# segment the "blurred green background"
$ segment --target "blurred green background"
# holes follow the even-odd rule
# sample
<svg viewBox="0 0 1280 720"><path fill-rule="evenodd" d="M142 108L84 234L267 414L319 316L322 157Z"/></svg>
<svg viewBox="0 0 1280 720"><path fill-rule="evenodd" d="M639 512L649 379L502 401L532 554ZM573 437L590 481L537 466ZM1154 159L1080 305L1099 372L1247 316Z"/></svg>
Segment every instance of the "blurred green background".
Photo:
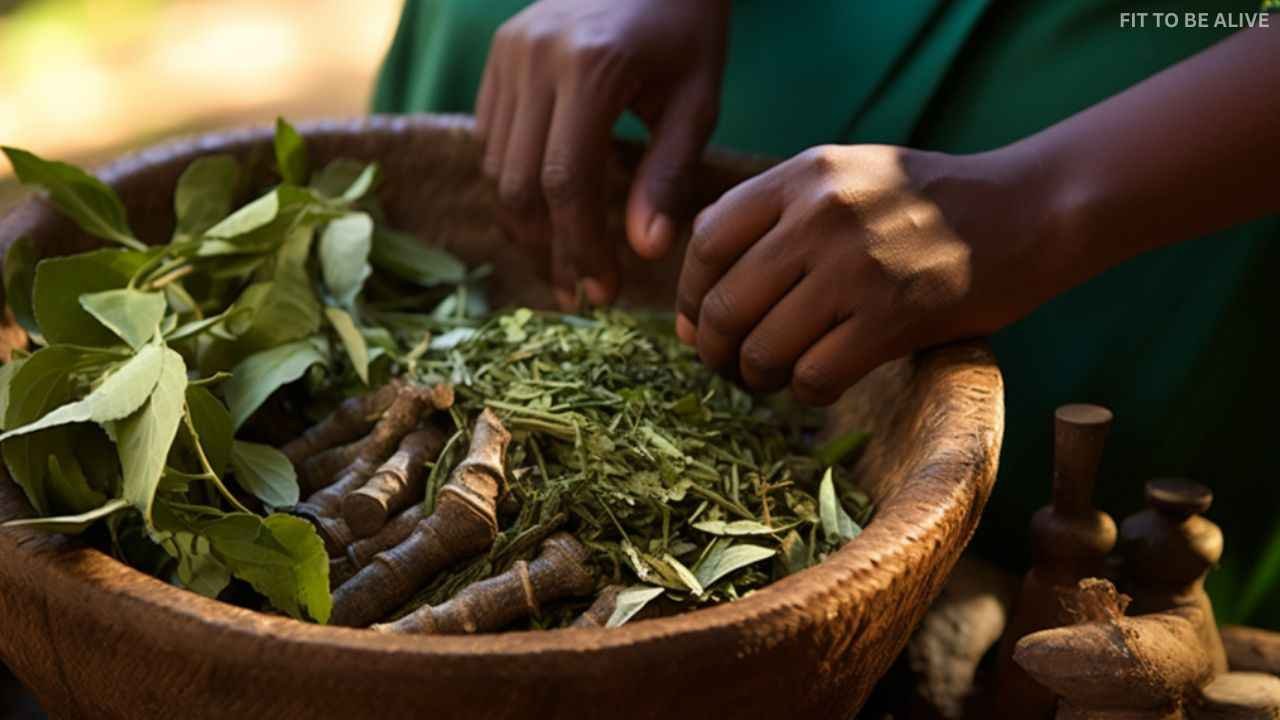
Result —
<svg viewBox="0 0 1280 720"><path fill-rule="evenodd" d="M394 31L402 0L0 0L0 144L21 147L46 157L93 166L125 151L169 137L225 127L271 121L279 114L294 120L365 114L375 73ZM43 719L43 713L0 664L0 720ZM6 161L0 159L0 216L24 196Z"/></svg>

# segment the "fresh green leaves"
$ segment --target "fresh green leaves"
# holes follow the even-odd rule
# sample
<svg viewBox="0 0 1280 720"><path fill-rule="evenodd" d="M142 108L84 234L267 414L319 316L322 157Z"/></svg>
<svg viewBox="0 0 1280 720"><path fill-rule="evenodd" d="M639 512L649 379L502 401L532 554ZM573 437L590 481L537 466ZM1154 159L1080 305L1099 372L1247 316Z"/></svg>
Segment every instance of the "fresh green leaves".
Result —
<svg viewBox="0 0 1280 720"><path fill-rule="evenodd" d="M617 597L614 611L607 621L606 627L617 627L623 625L643 609L647 604L661 595L666 591L663 587L641 586L629 587L619 592Z"/></svg>
<svg viewBox="0 0 1280 720"><path fill-rule="evenodd" d="M175 193L174 202L177 225L175 241L193 240L225 218L231 212L236 192L240 184L241 174L238 162L230 155L214 155L195 159L180 176Z"/></svg>
<svg viewBox="0 0 1280 720"><path fill-rule="evenodd" d="M152 507L160 480L184 410L187 380L185 363L180 355L166 347L162 352L159 378L147 400L137 411L113 424L114 431L122 467L124 498L140 511L149 524L152 519Z"/></svg>
<svg viewBox="0 0 1280 720"><path fill-rule="evenodd" d="M103 249L77 255L45 259L37 266L34 283L33 302L34 315L41 332L47 342L97 346L113 345L119 342L118 335L79 303L79 297L126 287L133 274L139 270L148 259L147 253L129 250Z"/></svg>
<svg viewBox="0 0 1280 720"><path fill-rule="evenodd" d="M299 502L299 489L295 470L283 453L267 445L237 440L232 444L231 457L232 467L239 485L260 499L265 505L275 508L289 507Z"/></svg>
<svg viewBox="0 0 1280 720"><path fill-rule="evenodd" d="M279 172L286 182L296 185L305 185L309 174L307 150L303 139L294 127L282 118L277 118L274 146L275 155Z"/></svg>
<svg viewBox="0 0 1280 720"><path fill-rule="evenodd" d="M232 377L222 388L231 416L234 427L239 428L248 418L275 390L301 377L310 366L327 362L327 345L319 338L309 338L259 352L244 359L232 371Z"/></svg>
<svg viewBox="0 0 1280 720"><path fill-rule="evenodd" d="M354 305L355 299L362 289L366 278L372 273L368 261L372 240L373 220L366 213L353 213L331 221L321 236L319 252L324 283L329 293L340 307L351 309Z"/></svg>
<svg viewBox="0 0 1280 720"><path fill-rule="evenodd" d="M822 528L828 542L837 543L853 539L861 532L861 528L853 521L837 498L831 469L827 469L821 481L819 492L819 508Z"/></svg>
<svg viewBox="0 0 1280 720"><path fill-rule="evenodd" d="M363 383L368 384L369 380L369 352L366 341L349 314L345 311L338 308L331 307L325 309L325 314L337 334L349 357L353 368L357 375Z"/></svg>
<svg viewBox="0 0 1280 720"><path fill-rule="evenodd" d="M424 287L430 287L442 284L454 284L464 282L466 275L465 265L453 255L441 248L425 244L411 235L378 227L373 236L370 259L374 266L408 281Z"/></svg>
<svg viewBox="0 0 1280 720"><path fill-rule="evenodd" d="M777 551L773 549L750 544L730 544L725 541L717 541L707 555L697 567L696 574L698 580L704 587L709 587L730 574L741 569L774 556Z"/></svg>
<svg viewBox="0 0 1280 720"><path fill-rule="evenodd" d="M80 295L79 302L81 307L135 350L139 350L157 331L166 309L164 294L157 292L144 292L130 288L122 288Z"/></svg>
<svg viewBox="0 0 1280 720"><path fill-rule="evenodd" d="M123 499L118 498L109 501L92 510L73 515L24 519L6 523L6 527L23 528L29 528L65 534L77 534L81 533L94 523L131 507L130 503Z"/></svg>
<svg viewBox="0 0 1280 720"><path fill-rule="evenodd" d="M8 248L5 254L3 265L3 280L6 303L12 310L19 324L29 332L38 332L32 305L32 294L38 257L31 238L25 235L16 239Z"/></svg>
<svg viewBox="0 0 1280 720"><path fill-rule="evenodd" d="M135 238L127 223L123 204L113 190L95 177L76 167L60 162L45 160L31 153L11 147L4 147L3 151L13 166L16 175L23 184L41 188L57 208L73 220L86 232L136 250L144 249L143 244Z"/></svg>

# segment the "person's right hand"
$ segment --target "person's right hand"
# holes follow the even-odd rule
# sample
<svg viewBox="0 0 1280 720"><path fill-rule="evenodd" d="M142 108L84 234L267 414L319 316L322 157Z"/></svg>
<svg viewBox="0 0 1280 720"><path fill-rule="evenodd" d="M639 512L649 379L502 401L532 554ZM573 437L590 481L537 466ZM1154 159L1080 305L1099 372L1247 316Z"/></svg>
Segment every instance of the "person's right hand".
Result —
<svg viewBox="0 0 1280 720"><path fill-rule="evenodd" d="M697 161L715 125L727 39L728 0L540 0L505 23L495 34L477 100L477 131L485 146L483 171L497 183L506 223L523 242L550 243L550 276L559 303L566 308L573 304L579 282L589 302L602 305L613 300L619 287L614 249L605 242L604 191L611 129L624 110L632 110L647 124L653 136L629 194L625 228L632 248L642 257L655 259L665 254L672 243L683 179Z"/></svg>

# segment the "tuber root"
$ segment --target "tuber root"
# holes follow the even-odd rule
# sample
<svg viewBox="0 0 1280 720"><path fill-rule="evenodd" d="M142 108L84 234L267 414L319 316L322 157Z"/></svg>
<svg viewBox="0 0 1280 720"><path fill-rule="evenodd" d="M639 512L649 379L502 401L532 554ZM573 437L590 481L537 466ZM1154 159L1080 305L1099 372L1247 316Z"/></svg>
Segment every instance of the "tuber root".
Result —
<svg viewBox="0 0 1280 720"><path fill-rule="evenodd" d="M308 459L337 446L358 439L372 428L380 417L393 403L403 386L402 381L394 380L375 391L345 400L331 413L322 420L285 445L281 450L301 475Z"/></svg>
<svg viewBox="0 0 1280 720"><path fill-rule="evenodd" d="M517 561L507 572L466 586L452 598L439 606L424 606L395 622L372 626L374 630L387 633L418 634L466 634L498 630L521 618L539 615L542 605L568 597L585 595L594 588L594 578L588 563L588 550L569 533L559 532L544 541L539 555L531 562Z"/></svg>
<svg viewBox="0 0 1280 720"><path fill-rule="evenodd" d="M407 435L417 423L423 406L421 396L411 388L402 388L399 395L365 439L344 447L360 446L348 466L338 474L337 479L311 494L306 501L295 506L291 512L312 522L324 541L330 556L339 555L355 538L340 513L344 497L349 493L363 486L378 469L380 461L391 451L391 447Z"/></svg>
<svg viewBox="0 0 1280 720"><path fill-rule="evenodd" d="M421 480L426 468L425 463L437 457L446 442L443 433L434 426L408 434L404 439L395 454L379 467L366 483L347 495L343 501L342 512L344 519L356 537L368 537L378 532L387 522L389 516L413 503L414 496L422 493Z"/></svg>
<svg viewBox="0 0 1280 720"><path fill-rule="evenodd" d="M345 556L333 559L330 565L330 581L333 588L343 584L368 564L379 553L394 547L408 538L424 517L425 511L423 503L415 503L387 523L374 535L353 542L346 549Z"/></svg>
<svg viewBox="0 0 1280 720"><path fill-rule="evenodd" d="M339 474L358 460L376 463L391 454L400 440L416 426L419 418L427 408L428 394L424 389L396 383L394 400L367 434L352 442L325 450L305 461L299 474L299 482L304 492L312 493L335 482Z"/></svg>
<svg viewBox="0 0 1280 720"><path fill-rule="evenodd" d="M438 492L434 512L417 523L408 537L397 545L374 556L371 562L334 592L331 625L366 626L383 618L407 602L416 591L438 573L453 564L483 551L492 545L498 530L496 511L497 500L505 488L503 459L511 435L492 412L487 409L477 418L468 454L453 470L448 481Z"/></svg>
<svg viewBox="0 0 1280 720"><path fill-rule="evenodd" d="M622 585L609 585L602 589L591 606L572 622L571 627L590 628L601 628L605 627L616 608L618 594L624 589Z"/></svg>

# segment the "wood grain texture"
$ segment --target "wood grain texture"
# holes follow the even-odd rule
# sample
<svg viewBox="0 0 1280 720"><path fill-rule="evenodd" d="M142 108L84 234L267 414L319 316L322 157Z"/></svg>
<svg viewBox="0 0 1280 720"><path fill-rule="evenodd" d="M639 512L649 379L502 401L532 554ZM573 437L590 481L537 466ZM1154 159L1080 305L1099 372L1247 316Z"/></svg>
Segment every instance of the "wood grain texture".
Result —
<svg viewBox="0 0 1280 720"><path fill-rule="evenodd" d="M825 562L730 604L612 629L571 629L464 637L388 637L367 631L315 626L232 607L168 586L69 539L16 530L0 530L0 656L38 695L50 713L66 718L227 717L314 718L318 717L619 718L724 717L849 718L902 647L974 531L994 479L1004 421L1002 378L987 347L975 342L939 348L881 367L848 393L830 414L830 430L869 429L875 438L857 467L858 478L878 503L878 514L861 535ZM315 161L341 156L379 160L387 180L380 194L392 225L449 247L470 262L492 261L498 301L550 306L550 293L531 265L495 230L493 190L478 175L479 149L471 138L468 118L415 116L303 124ZM120 160L101 173L124 197L134 228L144 238L165 239L172 225L171 190L190 159L211 152L269 156L270 128L255 128L165 145ZM624 305L670 307L680 252L664 263L643 264L621 246L621 220L626 174L636 149L623 147L615 157L610 228L626 267ZM29 232L46 255L86 250L95 244L33 200L0 222L0 246ZM764 162L710 153L696 188L702 202L763 167ZM20 491L6 478L0 480L0 520L30 514Z"/></svg>

